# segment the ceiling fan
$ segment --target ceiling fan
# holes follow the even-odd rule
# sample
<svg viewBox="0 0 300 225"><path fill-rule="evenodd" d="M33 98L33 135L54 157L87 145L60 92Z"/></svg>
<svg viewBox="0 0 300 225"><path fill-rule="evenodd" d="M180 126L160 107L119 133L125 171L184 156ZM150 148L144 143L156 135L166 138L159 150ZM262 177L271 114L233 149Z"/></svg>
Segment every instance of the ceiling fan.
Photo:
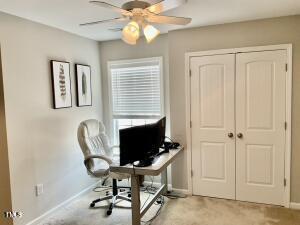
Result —
<svg viewBox="0 0 300 225"><path fill-rule="evenodd" d="M121 30L123 35L123 39L127 44L135 45L140 36L140 30L142 29L146 39L148 43L155 39L161 32L149 23L161 24L186 25L191 22L191 18L178 17L170 16L158 15L163 12L177 7L187 2L187 0L163 0L155 4L151 4L145 1L135 0L123 4L121 8L110 4L106 2L98 1L89 1L91 3L104 8L110 9L116 12L121 14L121 16L117 18L91 22L80 24L80 26L85 26L92 25L109 22L118 22L129 21L129 23Z"/></svg>

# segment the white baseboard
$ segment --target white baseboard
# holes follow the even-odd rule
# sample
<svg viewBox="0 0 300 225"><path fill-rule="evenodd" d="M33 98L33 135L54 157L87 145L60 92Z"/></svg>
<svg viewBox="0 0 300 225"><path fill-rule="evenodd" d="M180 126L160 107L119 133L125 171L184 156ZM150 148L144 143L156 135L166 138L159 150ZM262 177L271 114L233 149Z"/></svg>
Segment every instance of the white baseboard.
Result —
<svg viewBox="0 0 300 225"><path fill-rule="evenodd" d="M190 191L186 189L178 189L175 188L171 189L175 192L176 192L187 195L191 195Z"/></svg>
<svg viewBox="0 0 300 225"><path fill-rule="evenodd" d="M52 214L60 209L73 201L81 196L95 188L101 181L101 180L97 182L88 187L72 197L61 203L55 207L49 210L40 216L36 218L25 225L38 225L41 221L46 219L50 217Z"/></svg>
<svg viewBox="0 0 300 225"><path fill-rule="evenodd" d="M291 210L292 209L296 209L300 210L300 203L291 202L290 205Z"/></svg>

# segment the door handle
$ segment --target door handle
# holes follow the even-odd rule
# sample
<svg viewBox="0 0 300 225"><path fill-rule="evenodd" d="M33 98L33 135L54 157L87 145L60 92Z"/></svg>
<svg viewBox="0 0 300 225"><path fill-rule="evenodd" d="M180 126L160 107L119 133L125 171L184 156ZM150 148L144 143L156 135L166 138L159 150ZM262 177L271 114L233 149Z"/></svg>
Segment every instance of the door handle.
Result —
<svg viewBox="0 0 300 225"><path fill-rule="evenodd" d="M234 138L232 137L234 136L232 132L230 132L229 134L228 132L228 137L230 138Z"/></svg>
<svg viewBox="0 0 300 225"><path fill-rule="evenodd" d="M238 132L237 137L241 139L242 137L243 139L243 134L241 133L239 133Z"/></svg>

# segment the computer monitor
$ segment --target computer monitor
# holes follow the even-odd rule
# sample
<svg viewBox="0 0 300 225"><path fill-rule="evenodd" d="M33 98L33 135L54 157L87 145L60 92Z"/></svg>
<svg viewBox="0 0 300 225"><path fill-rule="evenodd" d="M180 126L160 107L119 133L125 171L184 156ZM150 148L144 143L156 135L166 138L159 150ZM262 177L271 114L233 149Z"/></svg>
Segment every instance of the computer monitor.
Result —
<svg viewBox="0 0 300 225"><path fill-rule="evenodd" d="M163 145L165 139L166 119L165 117L153 124L149 124L122 129L119 131L120 145L120 166L124 165L138 161L146 160L154 156L159 152L159 148Z"/></svg>

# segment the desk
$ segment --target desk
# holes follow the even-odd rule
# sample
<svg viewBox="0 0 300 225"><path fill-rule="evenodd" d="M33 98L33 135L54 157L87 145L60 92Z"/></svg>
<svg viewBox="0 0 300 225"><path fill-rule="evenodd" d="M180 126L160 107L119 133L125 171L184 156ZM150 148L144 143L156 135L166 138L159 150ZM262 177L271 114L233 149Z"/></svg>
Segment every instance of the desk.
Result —
<svg viewBox="0 0 300 225"><path fill-rule="evenodd" d="M170 150L170 152L161 155L156 159L154 161L152 165L148 167L134 167L130 164L124 166L120 166L116 164L112 164L110 167L110 171L120 173L126 173L131 175L131 182L132 214L132 225L141 225L141 219L146 212L161 194L165 194L167 191L167 168L175 159L183 149L183 147L179 147L178 149L174 150ZM157 176L161 173L161 181L162 185L148 203L144 207L142 210L140 207L140 190L139 175L144 175Z"/></svg>

